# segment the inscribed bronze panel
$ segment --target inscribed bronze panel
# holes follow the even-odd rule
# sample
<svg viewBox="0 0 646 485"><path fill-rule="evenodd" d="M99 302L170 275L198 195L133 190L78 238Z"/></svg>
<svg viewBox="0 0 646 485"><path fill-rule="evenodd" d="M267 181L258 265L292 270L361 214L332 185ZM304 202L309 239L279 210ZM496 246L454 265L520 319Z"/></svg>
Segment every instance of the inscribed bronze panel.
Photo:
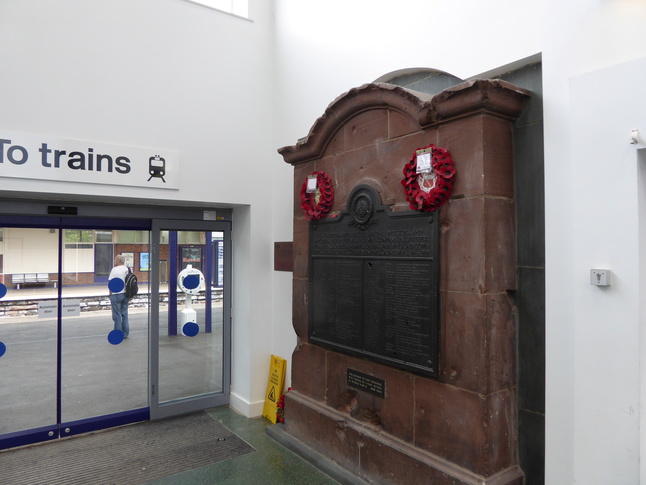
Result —
<svg viewBox="0 0 646 485"><path fill-rule="evenodd" d="M350 195L347 206L349 211L310 223L310 319L309 332L310 342L351 354L364 356L372 360L426 375L437 376L439 314L438 241L438 223L434 214L410 211L393 213L381 204L379 196L373 188L361 185L355 188Z"/></svg>

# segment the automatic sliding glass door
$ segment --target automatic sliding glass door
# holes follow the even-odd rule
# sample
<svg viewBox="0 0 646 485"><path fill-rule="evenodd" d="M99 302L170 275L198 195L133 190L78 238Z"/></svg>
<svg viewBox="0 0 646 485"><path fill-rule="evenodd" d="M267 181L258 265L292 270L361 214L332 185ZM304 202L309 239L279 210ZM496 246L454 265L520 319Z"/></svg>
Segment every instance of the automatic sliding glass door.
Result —
<svg viewBox="0 0 646 485"><path fill-rule="evenodd" d="M166 261L166 268L161 268L152 275L158 287L167 297L164 306L160 304L157 315L153 309L153 334L158 343L153 352L153 374L157 383L151 404L151 416L156 418L228 403L230 374L229 366L230 340L230 247L230 224L223 222L198 223L194 222L162 221L153 225L153 252L157 260Z"/></svg>
<svg viewBox="0 0 646 485"><path fill-rule="evenodd" d="M109 229L104 226L99 230L80 227L62 230L62 280L61 284L62 308L62 359L61 422L68 423L148 407L148 351L149 291L146 271L141 271L140 256L149 254L149 231L137 231L141 236L137 242L133 241L130 230ZM140 293L125 305L130 330L128 339L114 338L111 334L115 327L110 296L111 283L108 279L115 257L123 255L127 269L138 276ZM110 244L97 243L97 239L110 240ZM73 432L73 426L64 425L62 435L68 428ZM97 283L97 270L104 274ZM80 239L85 242L74 242Z"/></svg>
<svg viewBox="0 0 646 485"><path fill-rule="evenodd" d="M59 218L21 218L22 225L0 217L0 251L3 263L0 291L0 448L7 448L147 419L150 414L148 405L149 295L147 274L137 262L147 260L149 253L150 224L138 223L141 227L133 231L133 221L63 219ZM109 295L110 289L107 276L97 283L96 260L105 258L107 245L96 242L108 239L114 253L127 256L132 269L139 277L140 294L131 300L128 309L131 331L128 340L109 338L114 328ZM132 232L137 233L137 241L132 240Z"/></svg>
<svg viewBox="0 0 646 485"><path fill-rule="evenodd" d="M159 418L228 404L230 379L231 223L226 221L132 220L15 216L0 216L0 449L22 445L153 418ZM139 294L128 304L129 335L115 331L110 294L120 291L109 276L116 255L124 256L125 263L138 277Z"/></svg>
<svg viewBox="0 0 646 485"><path fill-rule="evenodd" d="M58 358L57 345L58 329L56 312L52 311L57 301L54 285L58 272L58 242L59 230L53 228L13 227L3 228L0 247L3 257L3 282L0 305L0 435L13 435L27 429L33 429L37 440L51 439L58 436L57 417L57 368ZM9 441L11 447L21 443L18 439Z"/></svg>

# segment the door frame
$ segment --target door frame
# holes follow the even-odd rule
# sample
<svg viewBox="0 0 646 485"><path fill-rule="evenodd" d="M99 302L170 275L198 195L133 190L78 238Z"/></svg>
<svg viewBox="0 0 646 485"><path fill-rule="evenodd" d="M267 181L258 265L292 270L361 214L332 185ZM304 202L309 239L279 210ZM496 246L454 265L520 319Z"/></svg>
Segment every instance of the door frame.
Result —
<svg viewBox="0 0 646 485"><path fill-rule="evenodd" d="M161 235L161 231L190 231L223 232L224 256L223 315L222 370L222 391L195 396L167 402L160 403L157 390L159 381L159 342L160 337L159 304L151 305L150 372L149 402L150 406L150 418L154 420L229 404L231 376L231 290L232 260L231 221L192 221L165 219L154 219L152 223L150 247L151 253L151 301L159 302L159 270ZM175 280L168 274L169 286Z"/></svg>
<svg viewBox="0 0 646 485"><path fill-rule="evenodd" d="M105 228L107 224L117 221L121 223L114 229L143 229L142 224L151 234L149 249L151 253L150 268L151 290L150 299L151 319L149 323L149 384L148 389L149 407L115 414L84 419L77 422L64 423L58 418L59 423L0 435L0 449L4 449L57 439L67 435L59 434L59 429L65 426L74 425L76 434L152 419L158 419L217 406L229 404L231 376L231 286L232 272L231 209L217 209L218 220L204 220L206 212L204 207L154 206L67 201L65 208L71 210L65 214L83 214L83 216L61 215L61 207L46 200L35 200L0 198L2 207L0 227L13 227L56 228L60 230L74 228ZM172 230L199 230L224 233L225 260L224 265L223 344L223 391L217 395L211 395L160 405L152 394L153 384L158 385L159 328L153 324L152 313L156 313L158 322L159 314L159 228L163 227ZM58 299L62 298L62 268L59 269ZM56 377L59 382L61 377L59 369ZM158 229L153 237L152 226ZM130 218L120 218L126 212Z"/></svg>

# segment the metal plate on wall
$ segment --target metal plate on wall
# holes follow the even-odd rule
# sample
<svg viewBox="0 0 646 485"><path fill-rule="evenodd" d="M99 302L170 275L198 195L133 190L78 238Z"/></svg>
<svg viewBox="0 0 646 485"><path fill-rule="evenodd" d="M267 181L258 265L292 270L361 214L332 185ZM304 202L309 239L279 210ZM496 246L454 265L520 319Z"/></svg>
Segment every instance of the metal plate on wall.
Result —
<svg viewBox="0 0 646 485"><path fill-rule="evenodd" d="M351 354L364 356L372 360L426 375L437 376L439 312L438 223L434 214L414 212L391 213L387 207L382 206L377 192L369 186L361 185L352 190L347 204L348 210L335 218L312 222L310 226L310 261L309 338L311 342Z"/></svg>

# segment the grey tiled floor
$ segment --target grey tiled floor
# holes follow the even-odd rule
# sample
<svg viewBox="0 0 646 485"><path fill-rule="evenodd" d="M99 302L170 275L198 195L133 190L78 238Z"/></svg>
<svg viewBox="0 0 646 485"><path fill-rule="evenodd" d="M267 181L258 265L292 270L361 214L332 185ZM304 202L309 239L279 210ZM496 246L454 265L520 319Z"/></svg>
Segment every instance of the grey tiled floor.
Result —
<svg viewBox="0 0 646 485"><path fill-rule="evenodd" d="M210 415L223 424L241 438L254 447L256 451L242 456L207 466L148 482L148 485L194 484L198 485L223 484L233 485L238 484L251 485L255 484L272 485L294 484L303 485L317 485L338 484L338 482L330 478L301 458L265 434L265 428L271 424L268 420L261 418L250 419L240 415L229 408L224 407L207 411Z"/></svg>

